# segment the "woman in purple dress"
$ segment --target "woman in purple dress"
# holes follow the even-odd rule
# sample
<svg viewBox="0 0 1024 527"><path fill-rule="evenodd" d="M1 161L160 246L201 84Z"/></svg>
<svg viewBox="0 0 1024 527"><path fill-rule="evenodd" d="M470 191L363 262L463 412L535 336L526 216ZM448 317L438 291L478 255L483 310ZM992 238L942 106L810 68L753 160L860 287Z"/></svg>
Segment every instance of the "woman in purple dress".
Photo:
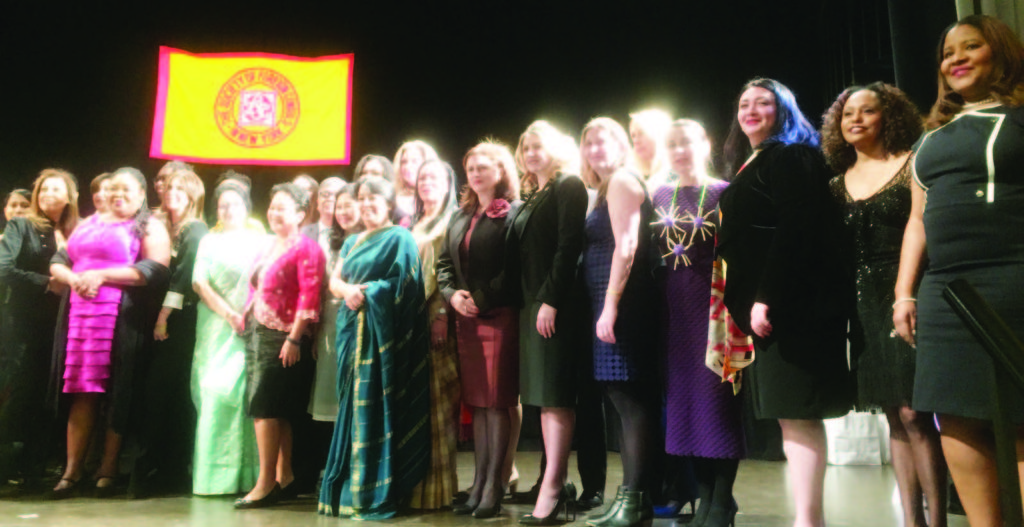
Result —
<svg viewBox="0 0 1024 527"><path fill-rule="evenodd" d="M666 417L665 449L669 455L692 457L697 480L700 503L693 520L696 525L727 525L737 510L732 490L739 462L745 452L740 416L740 400L733 393L732 386L705 366L709 322L708 313L711 291L718 199L727 184L708 175L711 148L704 129L697 121L681 119L673 122L666 136L666 151L670 167L667 181L654 191L655 222L658 245L666 264L660 279L662 307L661 342L664 350Z"/></svg>
<svg viewBox="0 0 1024 527"><path fill-rule="evenodd" d="M139 363L134 356L152 334L155 312L147 327L140 312L145 310L144 298L131 298L128 290L165 281L170 260L170 243L167 231L160 221L150 216L146 203L146 184L144 176L135 168L120 168L110 178L106 212L91 217L76 228L69 239L66 254L58 252L51 267L53 278L71 287L65 351L62 392L71 398L67 437L67 466L53 493L54 498L68 497L83 477L85 456L101 401L107 406L107 422L102 461L96 473L97 495L109 494L113 489L121 440L133 413L134 370Z"/></svg>

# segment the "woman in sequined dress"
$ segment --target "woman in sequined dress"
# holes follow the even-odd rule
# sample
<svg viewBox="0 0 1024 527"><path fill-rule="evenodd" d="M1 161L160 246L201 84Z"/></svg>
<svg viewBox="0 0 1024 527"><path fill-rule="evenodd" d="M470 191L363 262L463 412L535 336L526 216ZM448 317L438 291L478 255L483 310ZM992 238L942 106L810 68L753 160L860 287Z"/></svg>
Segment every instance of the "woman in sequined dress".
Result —
<svg viewBox="0 0 1024 527"><path fill-rule="evenodd" d="M840 175L830 181L832 194L842 209L846 228L846 242L855 271L857 299L856 315L851 323L850 344L857 381L859 405L864 409L882 407L889 423L892 460L903 506L905 525L925 525L922 491L930 503L945 503L945 469L932 413L915 412L912 407L915 349L895 336L890 313L903 235L910 212L910 150L922 131L921 119L914 106L900 90L887 84L874 83L864 87L853 87L844 91L825 114L822 132L822 148L830 167ZM945 526L945 508L930 507L928 525Z"/></svg>
<svg viewBox="0 0 1024 527"><path fill-rule="evenodd" d="M672 123L666 135L665 148L670 166L668 180L654 191L655 227L658 245L666 265L660 274L662 344L664 355L666 418L665 450L669 455L692 457L701 502L693 521L700 525L727 525L736 513L732 489L740 459L745 456L744 439L740 419L741 399L733 394L732 383L723 383L721 378L704 365L709 328L708 307L710 303L718 200L728 183L708 175L711 147L703 127L694 120L680 119Z"/></svg>

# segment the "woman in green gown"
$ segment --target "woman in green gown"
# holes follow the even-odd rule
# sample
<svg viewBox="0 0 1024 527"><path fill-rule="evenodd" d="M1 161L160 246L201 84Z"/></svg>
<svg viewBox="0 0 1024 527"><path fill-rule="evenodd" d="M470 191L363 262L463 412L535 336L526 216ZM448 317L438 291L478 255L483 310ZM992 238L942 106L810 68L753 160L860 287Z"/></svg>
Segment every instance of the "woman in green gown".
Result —
<svg viewBox="0 0 1024 527"><path fill-rule="evenodd" d="M426 474L431 458L428 325L423 280L416 242L408 230L392 225L390 218L394 208L394 191L389 183L376 176L359 181L357 192L365 232L347 239L339 254L340 261L330 280L330 291L345 302L338 310L337 328L339 409L320 496L319 510L321 514L350 516L355 519L378 520L393 517Z"/></svg>
<svg viewBox="0 0 1024 527"><path fill-rule="evenodd" d="M192 395L197 411L196 439L193 463L193 493L200 495L234 494L246 491L255 485L258 472L258 456L252 420L245 414L245 343L239 335L243 324L242 312L247 299L249 270L261 246L263 236L246 227L251 205L248 188L232 181L224 181L215 190L220 230L207 235L200 243L193 273L193 285L203 301L198 306L197 335L191 385Z"/></svg>

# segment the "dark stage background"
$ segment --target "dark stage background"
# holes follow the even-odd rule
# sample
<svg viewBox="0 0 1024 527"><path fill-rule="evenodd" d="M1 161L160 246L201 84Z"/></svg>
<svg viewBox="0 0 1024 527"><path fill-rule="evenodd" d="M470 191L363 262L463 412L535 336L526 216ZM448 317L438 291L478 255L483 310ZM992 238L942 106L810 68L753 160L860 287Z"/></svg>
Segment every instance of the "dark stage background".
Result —
<svg viewBox="0 0 1024 527"><path fill-rule="evenodd" d="M629 112L651 106L703 121L716 144L720 144L734 115L733 102L741 85L753 76L772 76L791 86L807 115L814 121L844 86L877 80L896 81L895 64L901 64L900 81L924 110L930 104L935 85L934 46L941 28L954 20L953 1L886 0L680 0L668 2L335 2L331 6L250 2L185 7L177 3L138 2L128 8L96 3L75 4L8 2L0 10L0 191L28 185L43 167L62 167L76 174L84 188L96 174L129 164L152 176L164 161L148 158L159 44L197 52L260 51L309 56L351 52L355 54L351 166L309 168L316 178L339 172L348 176L360 156L375 152L391 157L401 141L418 137L435 145L442 157L458 165L465 150L488 135L513 144L528 123L542 117L575 135L591 116L606 115L627 123ZM239 166L257 182L254 194L260 214L269 186L304 170ZM197 171L210 182L225 167L198 165ZM86 212L92 208L85 190L81 202Z"/></svg>

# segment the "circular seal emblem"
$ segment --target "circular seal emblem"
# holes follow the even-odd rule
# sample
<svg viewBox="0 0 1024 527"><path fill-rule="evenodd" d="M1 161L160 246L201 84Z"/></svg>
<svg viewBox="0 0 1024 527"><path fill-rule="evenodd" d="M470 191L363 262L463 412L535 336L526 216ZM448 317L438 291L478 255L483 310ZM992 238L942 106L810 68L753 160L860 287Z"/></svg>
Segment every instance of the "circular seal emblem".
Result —
<svg viewBox="0 0 1024 527"><path fill-rule="evenodd" d="M281 143L296 128L300 114L300 105L297 91L289 79L277 71L266 68L249 68L238 71L221 87L215 102L214 114L218 127L224 136L234 143L247 148L261 148Z"/></svg>

